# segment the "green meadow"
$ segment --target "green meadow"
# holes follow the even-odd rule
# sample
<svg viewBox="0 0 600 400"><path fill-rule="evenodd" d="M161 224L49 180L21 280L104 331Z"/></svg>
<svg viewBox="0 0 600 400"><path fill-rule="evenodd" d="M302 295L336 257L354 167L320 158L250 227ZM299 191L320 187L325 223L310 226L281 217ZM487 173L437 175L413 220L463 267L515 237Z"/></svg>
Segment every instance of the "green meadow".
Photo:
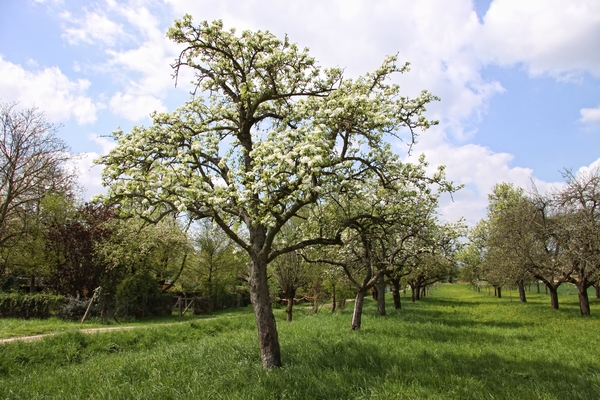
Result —
<svg viewBox="0 0 600 400"><path fill-rule="evenodd" d="M293 323L286 323L284 309L276 310L284 368L263 371L260 361L253 314L250 308L200 317L187 316L136 322L137 329L105 333L83 334L76 330L80 325L56 320L46 321L0 320L0 337L34 333L53 332L57 334L35 342L16 342L0 345L0 398L7 399L399 399L595 399L600 395L600 301L591 296L592 317L583 318L579 314L576 291L563 286L560 295L560 310L550 309L548 296L532 287L527 304L520 303L516 291L504 290L502 300L488 295L488 291L474 292L465 285L440 285L421 301L412 304L406 296L402 310L393 310L389 301L387 317L378 317L374 301L369 300L366 305L362 329L357 332L350 331L351 303L342 312L330 313L326 306L315 315L308 307L296 306ZM86 322L85 328L100 325Z"/></svg>

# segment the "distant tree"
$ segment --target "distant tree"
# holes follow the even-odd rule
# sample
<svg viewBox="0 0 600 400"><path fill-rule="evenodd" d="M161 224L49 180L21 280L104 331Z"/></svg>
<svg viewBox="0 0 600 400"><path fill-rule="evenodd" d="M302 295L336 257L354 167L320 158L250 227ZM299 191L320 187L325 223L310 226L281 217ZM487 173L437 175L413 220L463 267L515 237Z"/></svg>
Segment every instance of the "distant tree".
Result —
<svg viewBox="0 0 600 400"><path fill-rule="evenodd" d="M72 218L60 221L54 221L48 230L46 241L46 250L50 270L50 274L47 285L60 294L78 297L91 297L95 289L103 284L106 289L114 288L123 276L121 271L112 268L103 258L98 255L97 249L103 242L109 240L112 232L110 221L116 217L113 209L102 205L84 204L77 209Z"/></svg>
<svg viewBox="0 0 600 400"><path fill-rule="evenodd" d="M311 276L308 263L304 260L300 254L292 253L287 253L273 261L272 266L272 275L287 302L286 309L286 321L290 322L293 318L293 307L297 291L301 288L309 284L311 280Z"/></svg>
<svg viewBox="0 0 600 400"><path fill-rule="evenodd" d="M279 256L314 244L339 243L339 238L310 237L276 250L273 245L283 226L326 193L349 190L360 183L365 172L370 170L386 180L388 168L400 162L386 141L390 137L402 137L412 143L418 129L426 129L433 123L424 117L425 105L437 98L425 91L413 99L400 94L400 87L386 82L392 74L406 72L409 66L396 66L396 57L388 57L378 70L356 79L345 79L340 68L321 69L306 50L301 50L286 37L281 41L270 33L245 31L238 35L232 30L224 30L222 22L192 24L192 16L186 15L169 29L167 36L184 47L173 66L177 75L186 68L195 74L194 81L198 94L174 113L155 113L152 127L134 127L130 133L113 132L118 146L100 161L105 165L103 182L110 187L111 201L140 203L145 217L151 217L157 209L187 211L194 219L211 218L250 258L249 286L257 324L259 344L263 366L269 368L281 365L279 340L269 295L267 264Z"/></svg>
<svg viewBox="0 0 600 400"><path fill-rule="evenodd" d="M581 315L590 315L590 307L587 289L597 283L600 273L600 171L596 170L595 172L574 174L567 170L564 175L567 180L567 185L553 195L560 224L556 237L563 250L564 274L567 280L577 286Z"/></svg>
<svg viewBox="0 0 600 400"><path fill-rule="evenodd" d="M41 201L49 194L70 194L74 189L75 174L72 169L67 168L66 164L71 158L67 145L57 137L58 127L47 121L43 113L33 108L18 111L16 103L0 103L0 268L7 270L11 262L10 248L39 228L38 224Z"/></svg>

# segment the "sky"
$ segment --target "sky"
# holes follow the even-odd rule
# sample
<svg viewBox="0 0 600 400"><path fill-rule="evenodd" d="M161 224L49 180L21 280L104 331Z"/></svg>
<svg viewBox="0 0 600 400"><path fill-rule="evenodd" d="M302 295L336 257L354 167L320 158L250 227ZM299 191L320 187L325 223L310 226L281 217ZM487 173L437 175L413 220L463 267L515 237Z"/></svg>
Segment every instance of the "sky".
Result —
<svg viewBox="0 0 600 400"><path fill-rule="evenodd" d="M182 49L164 36L174 20L190 13L196 21L222 19L226 28L266 30L308 48L322 67L343 67L347 77L355 77L378 68L386 55L397 54L401 62L411 62L411 71L393 78L407 95L415 95L425 88L442 99L428 106L427 117L441 121L439 125L421 134L411 156L407 156L404 144L394 146L407 162L424 152L432 167L445 164L448 179L466 186L451 198L443 197L440 210L443 219L454 221L463 216L470 226L486 215L487 196L497 182L509 182L526 189L544 191L561 185L564 170L585 171L600 167L600 2L596 0L296 0L217 0L0 0L0 102L17 102L20 108L38 107L50 121L60 125L59 135L78 156L76 163L86 199L105 190L101 184L101 166L94 166L93 161L114 146L108 135L119 128L129 132L134 125L151 125L151 111L172 111L189 98L188 80L181 80L175 88L170 65Z"/></svg>

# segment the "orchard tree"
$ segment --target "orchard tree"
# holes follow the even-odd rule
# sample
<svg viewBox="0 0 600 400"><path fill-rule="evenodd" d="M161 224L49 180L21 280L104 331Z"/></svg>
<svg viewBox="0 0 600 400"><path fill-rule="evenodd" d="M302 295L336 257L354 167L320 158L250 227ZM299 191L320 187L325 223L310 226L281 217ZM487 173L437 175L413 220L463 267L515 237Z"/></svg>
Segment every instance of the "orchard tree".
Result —
<svg viewBox="0 0 600 400"><path fill-rule="evenodd" d="M517 284L521 302L526 302L525 283L532 278L530 264L525 256L527 249L523 248L531 243L531 232L530 228L535 212L523 189L504 182L495 185L489 197L487 233L486 273L491 281L497 281L507 285Z"/></svg>
<svg viewBox="0 0 600 400"><path fill-rule="evenodd" d="M557 240L563 247L564 272L567 279L577 287L580 306L580 314L586 316L591 314L587 289L599 280L600 267L600 172L597 170L591 173L580 173L576 175L567 170L564 175L567 180L567 185L553 196L558 210L558 217L560 221L560 227L557 233Z"/></svg>
<svg viewBox="0 0 600 400"><path fill-rule="evenodd" d="M167 36L184 47L173 66L177 78L184 69L194 73L193 84L195 88L192 98L173 113L154 113L151 127L135 127L128 134L118 130L112 135L119 145L99 161L106 166L103 175L104 183L110 187L109 201L140 204L143 217L150 218L156 209L187 211L195 219L210 218L248 254L251 263L249 286L256 319L262 363L265 368L281 366L280 346L268 289L267 264L279 256L315 244L339 243L340 238L309 237L275 250L273 244L283 226L301 211L326 193L355 189L366 171L370 171L386 181L388 168L400 162L385 139L402 137L412 144L419 129L426 129L433 123L424 117L425 105L437 98L425 91L415 98L403 97L398 86L387 82L392 74L407 72L408 65L396 66L396 57L387 57L380 68L357 79L343 78L343 70L320 68L305 48L301 50L286 37L282 40L265 31L245 31L238 35L234 30L225 30L221 21L193 25L191 16L186 15L169 29Z"/></svg>

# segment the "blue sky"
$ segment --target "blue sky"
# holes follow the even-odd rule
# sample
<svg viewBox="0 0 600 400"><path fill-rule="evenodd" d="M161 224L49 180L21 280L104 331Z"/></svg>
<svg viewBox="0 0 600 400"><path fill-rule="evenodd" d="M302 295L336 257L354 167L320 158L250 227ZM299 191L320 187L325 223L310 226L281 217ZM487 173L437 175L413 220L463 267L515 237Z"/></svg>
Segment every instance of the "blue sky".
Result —
<svg viewBox="0 0 600 400"><path fill-rule="evenodd" d="M345 66L347 75L354 76L375 69L387 53L412 63L411 72L396 79L410 95L426 88L443 99L429 108L429 115L442 121L440 125L422 134L414 155L424 152L432 165L445 164L449 178L467 187L442 205L442 216L453 221L463 215L471 225L484 215L488 195L495 182L508 181L527 188L534 182L541 191L561 183L561 169L586 170L600 166L600 3L596 0L452 0L306 1L248 0L242 2L230 0L108 0L86 1L62 0L4 0L0 2L0 102L18 101L21 107L37 106L51 121L63 125L59 133L80 157L76 164L81 172L80 182L86 189L86 197L102 191L99 166L92 167L92 160L107 151L113 145L104 137L119 126L128 131L134 125L151 123L148 114L154 110L172 110L188 98L185 80L175 89L169 64L176 56L179 48L164 37L172 20L190 12L196 21L222 19L228 28L269 30L307 47L323 66Z"/></svg>

